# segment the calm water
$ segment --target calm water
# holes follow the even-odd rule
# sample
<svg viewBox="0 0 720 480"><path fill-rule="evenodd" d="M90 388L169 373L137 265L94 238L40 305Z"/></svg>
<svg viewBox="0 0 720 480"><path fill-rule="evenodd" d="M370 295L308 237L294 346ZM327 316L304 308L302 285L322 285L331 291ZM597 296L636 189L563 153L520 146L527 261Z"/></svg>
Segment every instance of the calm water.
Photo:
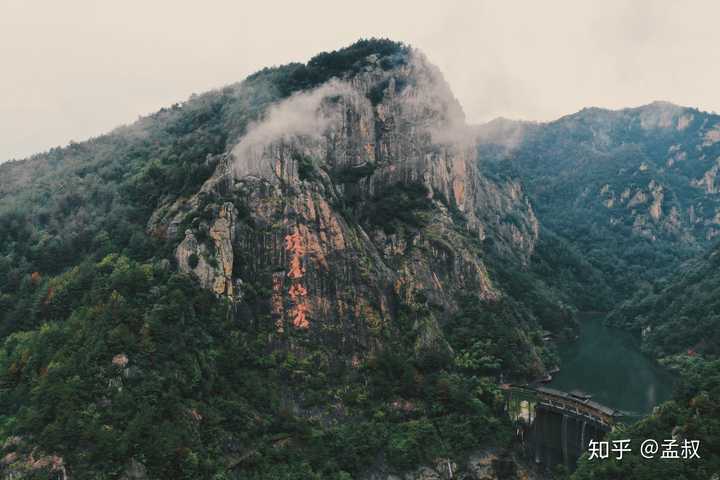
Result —
<svg viewBox="0 0 720 480"><path fill-rule="evenodd" d="M593 395L593 400L636 416L649 413L654 406L670 398L672 391L672 376L653 362L639 351L639 340L628 332L604 326L601 321L602 316L586 315L581 318L580 339L574 342L568 342L558 346L561 359L561 371L555 374L550 386L565 391L577 389Z"/></svg>

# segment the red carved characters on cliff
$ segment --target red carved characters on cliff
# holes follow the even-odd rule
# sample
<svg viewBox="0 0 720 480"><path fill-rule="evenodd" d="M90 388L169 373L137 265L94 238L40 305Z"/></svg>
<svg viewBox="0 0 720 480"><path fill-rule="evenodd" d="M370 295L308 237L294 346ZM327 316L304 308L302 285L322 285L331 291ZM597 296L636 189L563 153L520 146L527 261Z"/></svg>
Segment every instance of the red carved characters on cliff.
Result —
<svg viewBox="0 0 720 480"><path fill-rule="evenodd" d="M299 230L296 227L293 233L286 235L285 240L285 249L290 255L289 271L287 275L291 280L292 283L288 293L291 300L295 306L293 310L293 327L300 329L309 329L309 322L307 316L309 307L306 302L307 290L301 281L305 273L305 269L302 265L302 258L305 252Z"/></svg>

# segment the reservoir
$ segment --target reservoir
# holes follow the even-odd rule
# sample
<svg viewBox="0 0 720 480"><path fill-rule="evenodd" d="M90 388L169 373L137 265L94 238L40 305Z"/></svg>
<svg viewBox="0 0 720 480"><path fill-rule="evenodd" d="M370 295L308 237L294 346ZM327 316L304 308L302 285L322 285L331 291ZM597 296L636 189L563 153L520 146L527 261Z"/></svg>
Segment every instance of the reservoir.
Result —
<svg viewBox="0 0 720 480"><path fill-rule="evenodd" d="M627 413L631 417L638 417L649 414L655 406L671 398L673 381L672 375L640 352L640 340L630 332L605 326L602 322L602 315L586 314L580 316L580 331L578 340L558 345L561 370L553 376L550 386L563 391L580 390L592 395L592 400Z"/></svg>

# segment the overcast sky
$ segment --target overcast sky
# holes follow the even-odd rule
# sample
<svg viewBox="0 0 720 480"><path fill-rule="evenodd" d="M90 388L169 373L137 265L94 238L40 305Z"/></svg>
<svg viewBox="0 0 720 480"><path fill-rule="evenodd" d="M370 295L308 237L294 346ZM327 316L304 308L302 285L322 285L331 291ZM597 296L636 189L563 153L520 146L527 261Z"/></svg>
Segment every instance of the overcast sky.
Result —
<svg viewBox="0 0 720 480"><path fill-rule="evenodd" d="M586 106L617 108L641 105L658 99L720 112L720 1L612 1L608 0L526 1L335 1L157 0L0 0L0 161L16 158L97 135L197 93L240 80L261 67L307 60L316 53L343 47L362 37L381 36L403 41L421 49L444 73L471 122L478 123L500 116L548 121Z"/></svg>

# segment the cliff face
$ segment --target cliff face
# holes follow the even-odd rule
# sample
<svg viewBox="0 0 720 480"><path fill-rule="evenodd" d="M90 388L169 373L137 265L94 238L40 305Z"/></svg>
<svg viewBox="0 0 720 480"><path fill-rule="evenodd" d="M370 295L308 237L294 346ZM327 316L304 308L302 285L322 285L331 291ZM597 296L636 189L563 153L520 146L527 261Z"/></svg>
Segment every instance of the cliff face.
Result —
<svg viewBox="0 0 720 480"><path fill-rule="evenodd" d="M208 243L199 242L192 229L185 230L185 239L177 246L175 254L180 270L188 272L192 271L197 277L201 285L219 295L225 295L233 299L234 294L232 273L234 256L233 245L237 212L233 204L229 202L219 206L217 216L207 230Z"/></svg>
<svg viewBox="0 0 720 480"><path fill-rule="evenodd" d="M209 478L231 472L256 478L328 478L408 475L418 479L467 472L487 476L513 459L502 453L511 426L501 419L502 401L494 379L538 377L554 359L543 330L566 334L573 322L567 298L544 278L561 254L564 277L578 265L559 241L539 240L539 223L520 183L511 176L491 175L479 167L477 146L459 107L436 68L406 46L385 40L362 40L339 51L319 54L308 62L263 70L238 84L191 98L107 135L0 168L0 335L9 339L0 347L0 408L10 421L0 423L0 438L20 437L22 442L3 443L0 477L28 463L85 477ZM499 453L465 458L470 450L495 445Z"/></svg>
<svg viewBox="0 0 720 480"><path fill-rule="evenodd" d="M485 244L491 241L495 250L521 266L528 262L538 236L538 222L519 182L490 180L476 166L477 153L461 109L437 69L414 51L401 64L391 69L380 68L377 56L369 56L362 71L296 94L272 106L218 162L216 172L195 195L161 207L152 217L148 231L171 238L179 231L186 231L175 252L179 268L196 276L203 286L231 299L245 313L245 300L267 294L261 308L252 307L255 322L272 322L279 337L294 328L345 346L349 352L372 350L383 332L394 329L393 320L403 305L423 310L416 321L417 348L444 347L437 322L456 309L456 296L469 293L492 302L503 295L490 276L483 258Z"/></svg>

